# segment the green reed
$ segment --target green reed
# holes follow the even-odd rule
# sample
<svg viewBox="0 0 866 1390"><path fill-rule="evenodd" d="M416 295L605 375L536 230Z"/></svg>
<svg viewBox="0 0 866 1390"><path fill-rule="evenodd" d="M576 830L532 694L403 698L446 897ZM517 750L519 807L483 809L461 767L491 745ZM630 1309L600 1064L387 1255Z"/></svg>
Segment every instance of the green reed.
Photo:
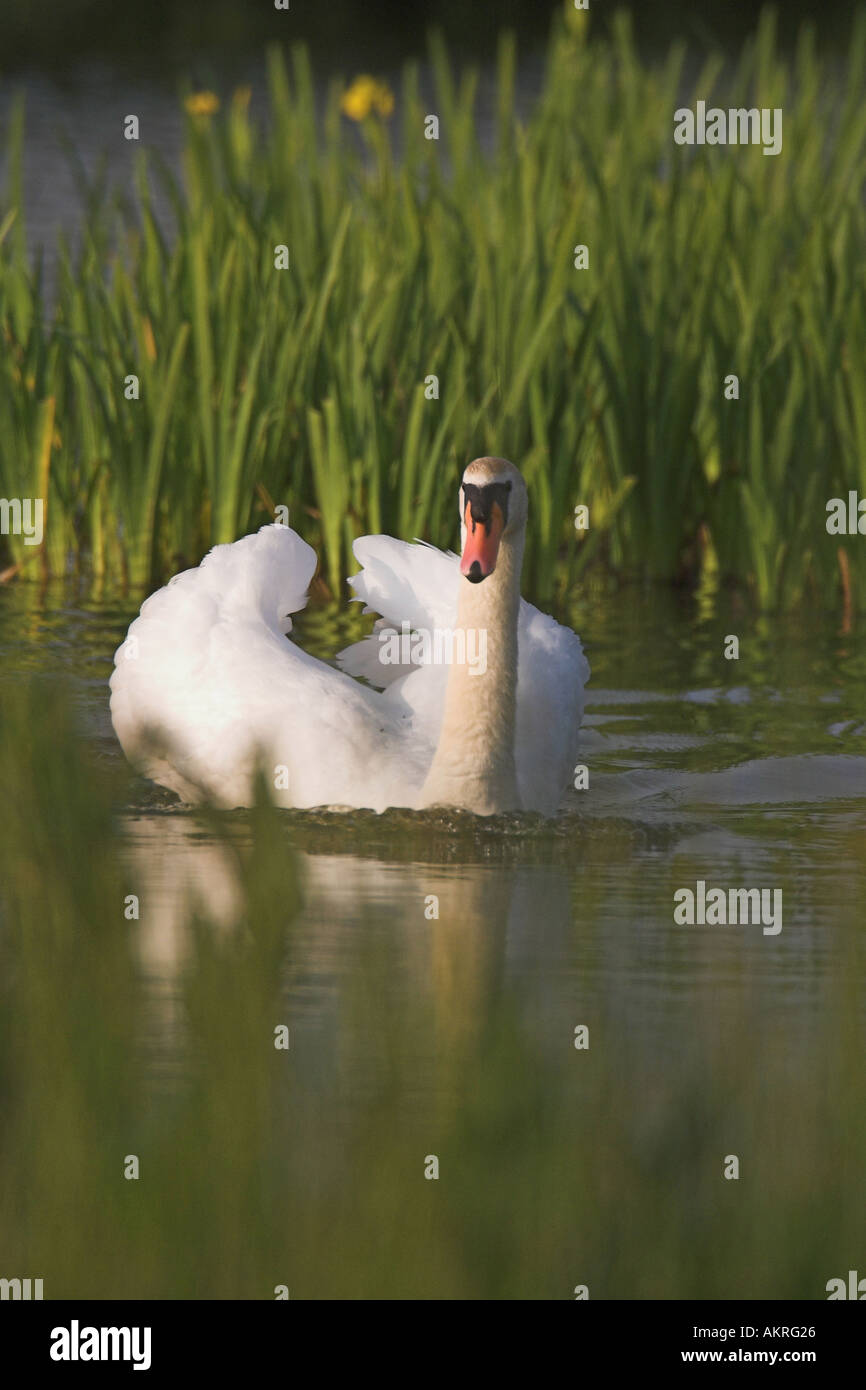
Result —
<svg viewBox="0 0 866 1390"><path fill-rule="evenodd" d="M39 557L11 536L8 557L25 569L62 573L70 564L142 587L267 520L272 504L288 504L292 522L320 551L327 586L342 594L354 536L373 530L455 544L455 485L464 462L483 452L506 454L524 468L533 498L525 587L541 597L560 595L591 567L667 582L742 583L762 607L794 604L805 595L836 608L866 599L860 540L826 534L826 500L866 488L866 208L865 13L855 16L845 57L832 71L804 27L793 59L779 57L769 12L727 76L717 55L687 84L680 47L655 66L639 60L625 19L610 40L595 40L560 15L553 26L542 92L526 122L515 116L515 46L506 34L499 43L493 148L482 148L477 125L477 73L457 71L437 39L430 46L433 97L422 98L419 68L407 66L392 114L352 121L339 109L343 83L332 82L319 113L307 50L268 54L266 121L251 120L244 92L227 96L218 115L189 115L181 171L172 173L156 151L135 153L135 199L126 203L99 185L86 190L83 236L74 253L60 240L56 292L50 300L24 226L21 192L25 116L15 107L6 133L8 174L0 215L0 496L44 496L49 528ZM784 150L770 158L758 147L676 147L673 110L697 101L784 108ZM590 531L580 538L572 525L575 504L590 506ZM425 115L439 115L440 139L424 139ZM724 399L723 379L738 374L740 400ZM124 377L139 377L140 400L124 399ZM589 246L589 270L574 268L575 245ZM288 247L289 268L274 269L275 246ZM440 397L428 400L424 381L435 374Z"/></svg>

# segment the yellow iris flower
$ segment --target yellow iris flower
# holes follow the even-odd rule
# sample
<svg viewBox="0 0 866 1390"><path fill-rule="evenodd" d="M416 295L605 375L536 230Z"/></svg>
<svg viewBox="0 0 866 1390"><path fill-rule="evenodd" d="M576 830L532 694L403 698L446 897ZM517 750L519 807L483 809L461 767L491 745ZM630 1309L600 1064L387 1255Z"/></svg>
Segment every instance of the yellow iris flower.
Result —
<svg viewBox="0 0 866 1390"><path fill-rule="evenodd" d="M394 108L394 95L386 84L367 74L357 76L341 98L341 109L346 116L355 121L359 122L363 120L374 110L380 117L390 117Z"/></svg>
<svg viewBox="0 0 866 1390"><path fill-rule="evenodd" d="M220 103L218 97L212 91L201 91L190 95L185 100L185 109L193 117L209 117L215 114L219 109Z"/></svg>

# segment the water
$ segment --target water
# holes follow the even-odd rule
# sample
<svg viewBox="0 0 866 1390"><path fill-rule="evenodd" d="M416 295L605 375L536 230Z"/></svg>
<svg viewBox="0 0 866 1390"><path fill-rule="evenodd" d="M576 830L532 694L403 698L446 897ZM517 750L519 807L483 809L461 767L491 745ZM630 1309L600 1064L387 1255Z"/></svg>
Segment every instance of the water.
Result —
<svg viewBox="0 0 866 1390"><path fill-rule="evenodd" d="M580 630L593 666L581 747L590 787L570 793L556 822L518 815L485 822L466 815L286 813L287 835L301 855L305 903L299 925L302 961L288 998L300 1027L326 1028L355 961L355 944L370 914L385 954L375 988L421 998L431 990L437 951L451 993L442 1002L459 1028L461 1015L482 1013L487 990L513 988L551 1046L604 999L653 1045L677 1046L677 1010L698 995L719 1015L745 973L772 986L771 1006L807 1022L831 959L846 947L839 906L864 897L864 862L860 848L866 799L866 662L852 635L840 633L824 615L759 621L737 604L701 622L694 602L669 596L598 593L581 601L571 619ZM185 955L184 932L191 899L228 924L239 911L239 885L220 850L173 795L135 778L123 813L131 872L147 887L151 910L139 933L142 958L157 987L165 988ZM0 590L0 666L7 681L24 672L71 679L93 757L123 763L109 720L106 683L112 656L136 607L125 601L84 601L23 585ZM700 879L710 886L783 888L783 927L775 936L759 926L677 926L672 895ZM326 659L357 630L357 610L332 606L300 617L297 640ZM724 660L724 638L739 633L740 660ZM424 916L429 894L439 899L439 926ZM245 814L236 813L237 831L245 834Z"/></svg>
<svg viewBox="0 0 866 1390"><path fill-rule="evenodd" d="M0 1050L0 1076L15 1077L0 1160L0 1213L15 1266L45 1272L49 1297L266 1297L286 1282L295 1297L569 1298L587 1280L594 1298L823 1297L826 1280L857 1266L866 1219L859 1177L866 1156L862 920L866 891L866 665L855 636L818 613L760 620L736 597L697 600L666 592L585 592L571 612L593 666L581 755L590 787L569 793L558 819L516 815L482 820L456 812L281 812L263 851L255 813L238 810L210 820L127 771L107 716L110 660L138 603L24 583L0 589L0 708L26 675L38 690L69 682L84 742L84 764L116 776L115 837L106 848L64 850L88 810L58 773L56 797L39 787L54 771L35 767L11 813L46 819L50 850L35 851L28 924L3 1013L17 1025ZM673 894L704 879L708 886L782 889L782 927L677 925ZM332 605L300 615L296 638L324 657L358 633L359 610ZM119 1156L140 1154L144 1182L123 1184ZM269 1041L277 1024L290 1028L291 1050L278 1054ZM121 924L120 899L137 893L141 915ZM88 886L107 855L116 886ZM726 1184L721 1167L735 1154L745 1180ZM53 925L58 892L68 903L68 926ZM727 635L740 636L739 661L722 657ZM443 1164L437 1183L422 1177L430 1154Z"/></svg>

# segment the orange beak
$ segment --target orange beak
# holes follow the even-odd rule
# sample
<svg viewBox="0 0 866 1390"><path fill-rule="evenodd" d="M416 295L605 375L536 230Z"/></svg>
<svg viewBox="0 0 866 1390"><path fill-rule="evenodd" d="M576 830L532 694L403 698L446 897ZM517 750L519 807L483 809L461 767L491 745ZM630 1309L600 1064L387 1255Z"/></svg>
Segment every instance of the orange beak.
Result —
<svg viewBox="0 0 866 1390"><path fill-rule="evenodd" d="M489 576L495 570L500 540L504 527L504 516L498 504L494 502L491 508L489 520L485 522L474 522L471 513L471 505L467 503L465 514L466 537L460 567L461 573L473 583L477 583Z"/></svg>

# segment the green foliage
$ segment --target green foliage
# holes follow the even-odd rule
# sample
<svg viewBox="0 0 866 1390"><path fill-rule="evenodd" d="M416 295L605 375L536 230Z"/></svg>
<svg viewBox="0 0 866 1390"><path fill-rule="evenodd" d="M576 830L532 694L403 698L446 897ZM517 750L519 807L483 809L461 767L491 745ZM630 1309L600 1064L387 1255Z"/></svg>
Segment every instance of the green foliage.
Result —
<svg viewBox="0 0 866 1390"><path fill-rule="evenodd" d="M485 451L510 456L525 470L533 500L525 588L541 598L563 593L590 565L660 581L739 581L762 607L794 604L805 594L829 606L866 600L866 568L825 527L827 499L866 489L866 202L866 17L857 16L841 71L828 71L805 27L793 60L780 58L768 16L728 77L715 59L684 89L682 50L655 68L638 60L626 21L598 42L557 19L541 95L526 124L515 115L513 42L500 40L493 149L481 150L475 111L477 74L456 75L440 41L430 43L440 140L426 140L417 68L406 67L393 118L371 114L356 125L340 112L340 86L332 83L321 115L305 49L268 58L268 119L258 128L240 91L215 116L189 115L181 178L152 154L139 153L134 207L91 189L82 246L73 257L61 243L57 291L50 303L27 244L21 209L22 110L14 107L7 133L9 179L0 212L0 495L46 497L48 531L40 567L61 574L69 563L143 587L266 520L268 500L289 505L292 521L319 550L330 590L341 593L353 537L372 529L453 545L456 531L455 486L464 463ZM673 110L697 100L784 108L783 153L767 158L760 147L676 147ZM571 523L575 503L590 505L590 532L580 541ZM139 375L140 400L123 399L126 374ZM13 561L35 563L32 550L10 538ZM726 374L739 376L740 400L723 399ZM589 246L589 270L574 269L575 245ZM274 269L275 246L289 247L289 269ZM440 399L426 400L422 383L435 373Z"/></svg>

